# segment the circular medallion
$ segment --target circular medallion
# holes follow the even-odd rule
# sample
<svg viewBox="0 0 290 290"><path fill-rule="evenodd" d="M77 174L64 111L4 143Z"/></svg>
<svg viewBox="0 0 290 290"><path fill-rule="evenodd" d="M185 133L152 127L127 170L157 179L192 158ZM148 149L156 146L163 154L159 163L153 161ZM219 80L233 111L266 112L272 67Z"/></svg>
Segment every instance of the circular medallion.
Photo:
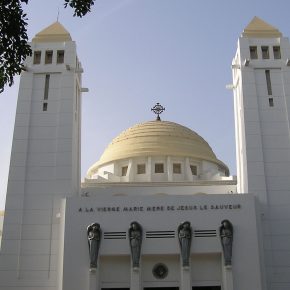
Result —
<svg viewBox="0 0 290 290"><path fill-rule="evenodd" d="M153 268L152 272L155 278L160 279L164 279L168 274L168 270L167 266L161 263L157 263L159 264L156 264Z"/></svg>

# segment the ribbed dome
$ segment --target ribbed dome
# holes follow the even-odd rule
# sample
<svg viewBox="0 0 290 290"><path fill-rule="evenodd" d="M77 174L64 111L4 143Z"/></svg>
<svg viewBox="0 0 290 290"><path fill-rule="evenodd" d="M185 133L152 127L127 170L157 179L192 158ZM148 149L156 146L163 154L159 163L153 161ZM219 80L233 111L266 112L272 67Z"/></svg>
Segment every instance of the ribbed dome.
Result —
<svg viewBox="0 0 290 290"><path fill-rule="evenodd" d="M138 124L124 131L111 142L106 149L98 162L93 165L88 171L88 175L89 177L96 172L97 168L107 163L122 159L135 157L158 156L170 156L187 157L210 161L215 163L228 170L227 166L222 162L217 159L212 149L204 139L196 133L188 128L173 122L165 121L151 121L139 124Z"/></svg>

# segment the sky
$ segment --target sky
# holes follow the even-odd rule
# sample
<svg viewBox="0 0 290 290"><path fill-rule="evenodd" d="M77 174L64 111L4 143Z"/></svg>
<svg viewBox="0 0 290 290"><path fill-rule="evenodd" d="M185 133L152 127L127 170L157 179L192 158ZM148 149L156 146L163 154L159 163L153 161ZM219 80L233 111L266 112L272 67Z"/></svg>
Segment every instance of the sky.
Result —
<svg viewBox="0 0 290 290"><path fill-rule="evenodd" d="M290 36L290 24L289 20L290 1L246 0L241 1L229 0L204 0L200 1L190 0L96 0L91 12L83 18L73 17L73 11L69 8L63 9L63 0L30 0L28 5L22 4L28 18L28 33L30 41L35 34L56 21L59 9L59 20L70 33L77 45L78 55L84 69L83 78L83 87L89 88L89 92L82 95L82 148L81 177L85 177L87 169L98 159L111 140L124 130L135 124L155 119L150 109L159 101L166 109L160 118L181 124L195 131L208 142L219 159L228 165L231 175L236 175L234 128L233 93L225 88L227 84L232 84L231 62L236 50L237 39L255 15L282 31L284 36ZM13 87L6 87L0 98L0 209L4 209L19 80L18 76Z"/></svg>

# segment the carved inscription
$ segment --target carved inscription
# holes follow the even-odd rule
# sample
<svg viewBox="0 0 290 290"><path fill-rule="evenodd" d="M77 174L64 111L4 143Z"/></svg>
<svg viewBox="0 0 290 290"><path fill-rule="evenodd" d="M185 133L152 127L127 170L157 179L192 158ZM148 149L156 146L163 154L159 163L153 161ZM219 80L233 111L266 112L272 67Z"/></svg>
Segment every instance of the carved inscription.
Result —
<svg viewBox="0 0 290 290"><path fill-rule="evenodd" d="M83 213L94 213L96 212L109 213L124 212L122 213L131 212L159 212L183 211L211 211L230 210L228 211L234 210L238 210L242 208L241 204L204 204L196 205L166 205L144 206L99 206L101 207L83 206L78 208L78 212Z"/></svg>

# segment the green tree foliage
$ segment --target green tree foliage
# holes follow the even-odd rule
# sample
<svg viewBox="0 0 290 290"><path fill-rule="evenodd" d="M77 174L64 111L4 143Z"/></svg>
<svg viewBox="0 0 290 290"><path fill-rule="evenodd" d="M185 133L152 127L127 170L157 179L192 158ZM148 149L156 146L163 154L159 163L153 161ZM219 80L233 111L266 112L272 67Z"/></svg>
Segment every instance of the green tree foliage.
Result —
<svg viewBox="0 0 290 290"><path fill-rule="evenodd" d="M26 30L27 23L26 14L24 13L19 0L2 0L2 3L0 5L0 92L4 91L4 85L8 83L10 87L13 83L13 79L16 74L20 74L22 68L23 62L27 56L31 55L31 50L29 45L27 44L28 38ZM28 0L21 0L21 2L27 3Z"/></svg>
<svg viewBox="0 0 290 290"><path fill-rule="evenodd" d="M94 4L95 0L64 0L65 2L64 6L65 8L68 6L69 6L74 9L74 13L73 16L76 16L81 17L85 15L89 12L90 12L91 8Z"/></svg>
<svg viewBox="0 0 290 290"><path fill-rule="evenodd" d="M23 3L27 5L29 0L0 0L0 74L0 93L3 92L5 84L10 86L13 84L15 75L20 74L23 67L23 63L27 56L31 55L31 49L28 43L27 28L27 17L22 8ZM64 7L70 6L74 11L74 16L82 17L83 16L90 12L91 8L94 4L95 0L64 0Z"/></svg>

